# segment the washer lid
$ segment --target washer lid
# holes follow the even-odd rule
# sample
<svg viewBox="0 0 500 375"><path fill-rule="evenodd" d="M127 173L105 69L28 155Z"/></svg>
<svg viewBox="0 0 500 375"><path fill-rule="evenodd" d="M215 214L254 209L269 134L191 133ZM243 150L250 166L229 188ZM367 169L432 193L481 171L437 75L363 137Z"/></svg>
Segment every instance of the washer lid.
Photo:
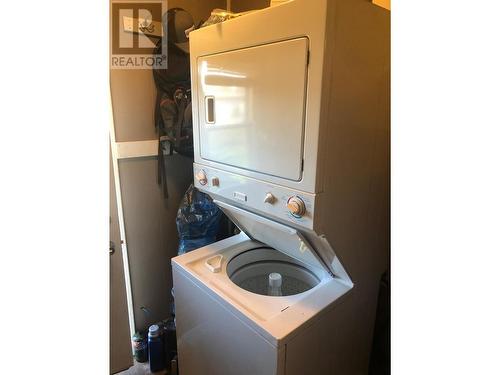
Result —
<svg viewBox="0 0 500 375"><path fill-rule="evenodd" d="M285 254L306 264L315 267L324 269L333 276L331 268L320 258L313 248L300 232L292 228L248 211L236 207L220 201L213 200L235 224L252 239L257 240L280 251Z"/></svg>

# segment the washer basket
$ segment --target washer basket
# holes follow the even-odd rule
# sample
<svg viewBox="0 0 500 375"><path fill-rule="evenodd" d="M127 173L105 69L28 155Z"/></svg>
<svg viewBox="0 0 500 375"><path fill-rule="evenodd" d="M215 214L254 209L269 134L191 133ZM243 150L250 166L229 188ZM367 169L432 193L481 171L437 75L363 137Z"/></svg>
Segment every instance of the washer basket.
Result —
<svg viewBox="0 0 500 375"><path fill-rule="evenodd" d="M276 294L270 292L270 275L278 273L281 276L280 295L284 296L297 295L313 288L321 281L318 277L296 260L272 248L266 247L261 247L246 251L236 256L230 260L227 266L227 273L230 279L237 285L247 291L258 294L269 296L269 295L276 296Z"/></svg>

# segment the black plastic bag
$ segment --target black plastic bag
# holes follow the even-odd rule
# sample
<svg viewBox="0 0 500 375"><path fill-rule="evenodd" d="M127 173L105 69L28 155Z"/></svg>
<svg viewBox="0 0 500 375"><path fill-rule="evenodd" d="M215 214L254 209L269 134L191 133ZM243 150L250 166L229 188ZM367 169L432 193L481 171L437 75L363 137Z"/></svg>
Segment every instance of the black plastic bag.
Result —
<svg viewBox="0 0 500 375"><path fill-rule="evenodd" d="M210 244L216 241L222 216L222 212L209 196L197 189L191 184L184 196L178 210L176 221L179 238L179 242L178 255L183 254L190 251Z"/></svg>

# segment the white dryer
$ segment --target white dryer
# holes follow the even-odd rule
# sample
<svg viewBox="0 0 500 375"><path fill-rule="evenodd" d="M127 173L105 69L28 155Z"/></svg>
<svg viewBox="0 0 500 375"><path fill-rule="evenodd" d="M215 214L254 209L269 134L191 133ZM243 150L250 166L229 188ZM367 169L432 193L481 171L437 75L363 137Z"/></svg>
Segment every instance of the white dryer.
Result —
<svg viewBox="0 0 500 375"><path fill-rule="evenodd" d="M179 366L181 375L272 374L367 374L380 275L388 268L389 73L389 16L387 11L363 0L294 0L190 33L191 68L195 161L194 166L195 186L210 195L242 231L238 235L172 259L175 296Z"/></svg>

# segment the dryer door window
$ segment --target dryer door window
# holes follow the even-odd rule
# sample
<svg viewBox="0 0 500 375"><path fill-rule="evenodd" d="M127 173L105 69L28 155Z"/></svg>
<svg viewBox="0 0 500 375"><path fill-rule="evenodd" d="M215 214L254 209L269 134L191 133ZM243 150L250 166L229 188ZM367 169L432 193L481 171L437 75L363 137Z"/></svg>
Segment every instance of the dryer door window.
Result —
<svg viewBox="0 0 500 375"><path fill-rule="evenodd" d="M300 180L302 174L307 68L308 41L305 37L237 50L198 58L198 105L199 111L200 153L202 158L214 162L295 181Z"/></svg>

